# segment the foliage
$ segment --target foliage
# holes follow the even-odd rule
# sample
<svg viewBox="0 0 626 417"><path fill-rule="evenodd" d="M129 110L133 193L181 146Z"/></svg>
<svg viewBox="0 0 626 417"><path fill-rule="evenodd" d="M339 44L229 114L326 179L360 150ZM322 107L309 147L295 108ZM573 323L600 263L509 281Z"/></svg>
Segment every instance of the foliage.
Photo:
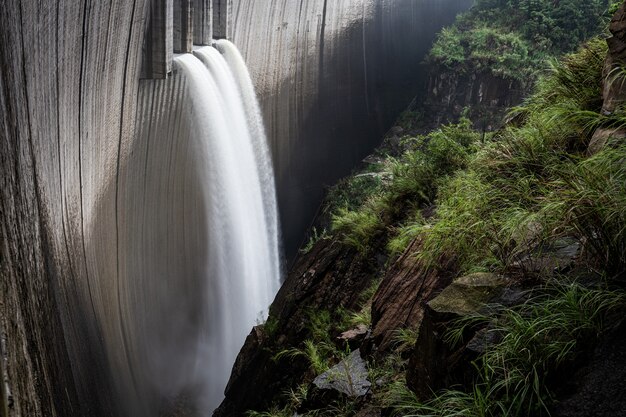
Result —
<svg viewBox="0 0 626 417"><path fill-rule="evenodd" d="M430 59L460 73L473 73L486 70L496 76L517 80L525 84L534 79L538 71L543 69L545 59L575 50L581 42L589 39L603 31L609 16L608 11L611 2L604 0L563 0L556 2L549 0L479 0L469 12L459 17L454 26L442 30L430 53Z"/></svg>
<svg viewBox="0 0 626 417"><path fill-rule="evenodd" d="M367 254L374 242L384 242L393 257L405 252L411 241L421 239L420 252L414 256L434 264L444 253L456 255L462 273L487 270L511 275L513 263L545 244L562 238L575 239L584 250L576 266L601 274L610 280L626 270L626 146L623 139L610 138L594 155L587 150L594 130L626 127L626 109L620 108L610 115L601 113L601 96L606 44L603 40L592 40L576 53L554 62L538 82L535 93L511 113L513 123L483 141L467 120L405 141L406 151L401 157L388 157L378 168L391 176L376 187L367 190L356 184L356 198L334 206L332 230L348 244ZM464 318L454 324L446 337L449 343L460 343L466 335L479 328L493 336L485 354L473 363L478 371L472 388L450 387L427 402L420 402L401 379L406 364L401 355L413 347L419 333L407 329L398 331L393 353L370 364L370 378L374 381L372 401L402 416L446 416L483 417L547 415L552 402L555 377L578 358L582 350L603 334L612 317L622 314L626 301L624 294L601 287L585 287L551 271L537 277L546 285L530 294L525 304L512 309L490 308L489 315ZM310 337L300 348L278 354L307 357L315 374L326 369L343 355L332 344L333 316L327 312L311 312L309 328ZM344 315L342 326L368 322L375 285L361 297L361 311ZM342 415L354 409L352 402L321 409L317 415ZM611 81L620 83L626 71L617 67Z"/></svg>
<svg viewBox="0 0 626 417"><path fill-rule="evenodd" d="M274 336L276 333L278 329L279 322L277 318L271 315L267 318L267 319L263 325L263 329L266 335L270 337Z"/></svg>
<svg viewBox="0 0 626 417"><path fill-rule="evenodd" d="M344 207L338 209L338 212L332 216L332 231L341 235L345 244L353 247L363 253L369 249L369 244L377 234L383 230L384 225L380 217L381 213L379 202L378 200L372 199L359 210L350 210Z"/></svg>
<svg viewBox="0 0 626 417"><path fill-rule="evenodd" d="M303 254L308 254L319 241L329 239L328 233L326 229L322 229L321 232L315 227L312 227L308 243L299 251Z"/></svg>
<svg viewBox="0 0 626 417"><path fill-rule="evenodd" d="M626 216L624 203L626 198L624 163L626 152L623 145L611 141L596 155L588 157L586 151L592 132L599 127L615 127L617 122L626 116L621 108L609 118L601 114L601 79L606 43L595 39L577 53L553 64L550 73L538 83L537 92L520 108L513 111L524 122L518 126L510 126L472 155L465 170L458 171L449 181L439 186L437 218L411 231L413 236L420 234L425 237L421 258L434 262L443 251L458 255L463 271L505 269L516 257L540 241L564 235L575 236L584 241L606 271L616 273L624 267Z"/></svg>
<svg viewBox="0 0 626 417"><path fill-rule="evenodd" d="M397 330L396 331L393 339L394 345L394 349L398 352L403 352L407 351L412 348L415 344L418 338L419 334L419 328L416 329L412 328L402 328Z"/></svg>
<svg viewBox="0 0 626 417"><path fill-rule="evenodd" d="M436 416L443 417L462 416L493 417L505 415L518 416L536 416L548 414L551 396L550 378L558 373L562 364L575 357L580 341L598 337L605 327L605 321L609 315L624 307L626 299L622 292L586 288L574 283L565 283L556 281L519 308L507 310L497 319L480 316L460 319L453 326L447 340L458 340L458 335L462 334L467 326L496 320L487 330L496 334L500 341L488 349L485 355L476 362L480 377L470 392L454 389L445 390L437 394L432 401L422 402L401 382L396 382L388 391L387 402L399 416Z"/></svg>
<svg viewBox="0 0 626 417"><path fill-rule="evenodd" d="M451 173L465 166L469 156L474 150L479 134L472 130L470 120L463 119L457 124L444 126L425 137L416 137L410 149L399 159L389 157L387 165L392 174L390 182L379 192L372 194L359 208L353 209L347 206L341 207L332 216L332 230L340 235L345 243L364 253L368 251L374 238L395 223L401 223L408 210L415 212L433 203L436 197L439 185ZM402 245L408 242L395 241L392 248L395 253Z"/></svg>

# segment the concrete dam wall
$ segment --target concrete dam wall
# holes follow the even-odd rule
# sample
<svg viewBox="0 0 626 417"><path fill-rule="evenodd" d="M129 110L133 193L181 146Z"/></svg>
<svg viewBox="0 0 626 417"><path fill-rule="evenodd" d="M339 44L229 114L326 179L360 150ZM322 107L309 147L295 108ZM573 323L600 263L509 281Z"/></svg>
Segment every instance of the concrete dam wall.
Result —
<svg viewBox="0 0 626 417"><path fill-rule="evenodd" d="M156 342L132 343L143 330L134 315L153 311L135 296L145 288L134 278L157 268L141 264L164 253L160 261L171 270L198 270L197 257L174 255L200 252L201 244L190 249L174 244L192 239L152 233L155 220L186 211L178 202L184 193L174 186L180 169L199 171L201 158L187 158L166 143L151 143L143 139L147 119L154 118L156 127L164 112L163 95L178 91L169 84L182 82L175 68L161 67L164 80L142 80L147 34L156 14L147 0L122 1L42 2L31 0L4 4L0 11L0 237L0 317L1 347L0 416L141 416L135 403L149 403L156 409L168 409L170 398L154 398L152 390L135 393L126 386L138 386L146 378L137 367ZM286 248L295 248L321 197L324 185L345 174L375 143L395 115L407 104L419 83L419 64L439 26L451 21L458 10L470 6L471 0L442 0L242 1L216 3L232 10L216 27L241 49L258 92L274 161ZM184 276L176 293L191 294L204 286ZM157 202L167 202L167 211L147 222L143 220L146 207L158 212ZM192 297L185 310L192 316L203 299ZM199 175L184 182L202 188ZM176 368L176 355L159 359L173 362L167 368ZM211 222L194 211L198 225ZM139 246L138 240L155 241L154 247ZM181 97L172 97L172 107L179 106ZM170 335L167 345L176 345L176 335ZM155 93L145 93L153 84Z"/></svg>

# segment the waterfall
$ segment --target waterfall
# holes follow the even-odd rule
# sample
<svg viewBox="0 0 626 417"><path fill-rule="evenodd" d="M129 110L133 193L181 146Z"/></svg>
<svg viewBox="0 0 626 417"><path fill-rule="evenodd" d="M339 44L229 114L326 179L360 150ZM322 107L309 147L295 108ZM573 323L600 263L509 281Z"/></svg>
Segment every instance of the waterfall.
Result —
<svg viewBox="0 0 626 417"><path fill-rule="evenodd" d="M131 182L126 191L125 204L129 224L138 225L127 231L129 254L120 286L128 291L128 312L121 313L126 355L108 355L120 357L118 367L124 368L127 359L129 371L120 384L127 401L135 404L129 407L128 415L152 415L161 405L154 405L156 399L176 402L181 395L195 412L208 416L221 400L236 357L252 327L266 318L268 308L280 284L277 208L272 166L260 110L248 71L235 46L221 40L216 47L197 47L192 54L178 55L174 61L174 75L166 81L146 80L140 88L140 111L138 115L138 148L146 151L135 153L129 163Z"/></svg>

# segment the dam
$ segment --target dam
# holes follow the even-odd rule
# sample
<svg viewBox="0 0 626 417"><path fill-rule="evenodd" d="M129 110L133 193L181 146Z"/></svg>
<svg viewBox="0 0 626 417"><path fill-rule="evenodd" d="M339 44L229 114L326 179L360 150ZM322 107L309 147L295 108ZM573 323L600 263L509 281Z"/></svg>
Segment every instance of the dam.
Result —
<svg viewBox="0 0 626 417"><path fill-rule="evenodd" d="M0 154L3 183L1 194L2 250L0 312L3 416L151 416L170 413L183 401L198 415L210 415L221 399L236 356L250 327L262 321L280 283L281 265L295 253L328 185L345 174L374 147L393 119L419 90L422 60L437 31L473 2L466 0L305 0L301 1L167 0L108 1L11 2L0 10Z"/></svg>

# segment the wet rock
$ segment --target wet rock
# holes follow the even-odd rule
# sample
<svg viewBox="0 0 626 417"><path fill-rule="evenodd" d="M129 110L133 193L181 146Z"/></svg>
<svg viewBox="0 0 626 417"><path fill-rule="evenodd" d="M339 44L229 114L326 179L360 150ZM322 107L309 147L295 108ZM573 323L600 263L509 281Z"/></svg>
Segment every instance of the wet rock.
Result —
<svg viewBox="0 0 626 417"><path fill-rule="evenodd" d="M361 357L359 350L355 350L350 355L335 366L317 377L313 382L314 386L320 390L333 390L352 398L366 396L370 390L371 384L368 379L368 373L366 363Z"/></svg>
<svg viewBox="0 0 626 417"><path fill-rule="evenodd" d="M442 291L438 296L427 304L435 312L441 314L452 314L458 316L463 316L479 312L486 303L493 299L494 296L499 293L506 284L506 280L501 276L489 273L475 273L457 279L449 286Z"/></svg>

